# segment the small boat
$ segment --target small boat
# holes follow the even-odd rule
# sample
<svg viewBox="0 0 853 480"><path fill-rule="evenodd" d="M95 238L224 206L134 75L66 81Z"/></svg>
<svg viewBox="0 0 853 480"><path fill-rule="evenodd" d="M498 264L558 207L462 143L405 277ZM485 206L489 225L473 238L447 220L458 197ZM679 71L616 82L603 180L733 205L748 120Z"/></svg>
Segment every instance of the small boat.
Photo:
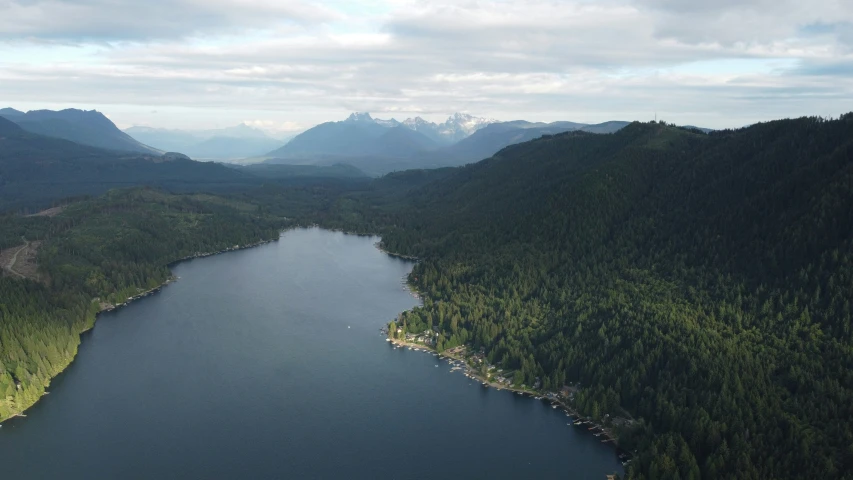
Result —
<svg viewBox="0 0 853 480"><path fill-rule="evenodd" d="M435 366L436 368L440 366L438 364L437 363Z"/></svg>

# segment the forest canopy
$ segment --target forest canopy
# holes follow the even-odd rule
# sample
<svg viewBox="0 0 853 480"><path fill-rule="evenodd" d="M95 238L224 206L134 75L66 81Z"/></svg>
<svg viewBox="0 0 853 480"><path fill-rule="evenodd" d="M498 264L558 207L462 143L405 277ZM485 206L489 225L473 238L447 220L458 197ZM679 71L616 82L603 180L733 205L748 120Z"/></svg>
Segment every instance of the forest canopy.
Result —
<svg viewBox="0 0 853 480"><path fill-rule="evenodd" d="M440 349L464 344L485 351L489 361L516 372L518 380L530 384L538 376L547 390L580 384L575 406L596 419L621 411L637 419L638 427L621 432L620 445L637 453L626 474L635 479L763 478L853 478L853 312L853 114L834 120L806 118L757 124L745 129L706 133L656 122L634 123L613 134L565 133L507 147L490 159L460 168L396 172L371 182L260 186L223 196L173 195L147 189L121 190L70 205L56 218L5 216L0 233L2 249L20 243L20 238L43 241L38 258L43 283L0 278L0 418L21 410L37 399L51 378L72 359L82 331L90 327L101 302L114 303L167 280L169 263L190 255L276 238L281 227L315 222L329 228L381 234L386 250L421 258L409 279L425 296L425 305L403 314L397 323L408 331L436 330Z"/></svg>
<svg viewBox="0 0 853 480"><path fill-rule="evenodd" d="M465 344L485 350L490 361L517 372L528 385L539 376L548 389L579 382L584 387L576 400L581 411L596 418L625 409L641 421L642 429L622 434L621 445L639 453L628 469L628 478L850 478L853 467L853 334L850 323L853 295L853 114L834 120L806 118L758 124L745 129L706 134L659 123L634 124L613 135L567 133L509 147L490 159L449 172L399 174L379 180L372 191L344 194L326 215L327 224L346 229L374 229L382 233L385 249L421 258L410 279L427 297L425 305L405 314L399 322L407 329L431 328L440 331L439 348Z"/></svg>

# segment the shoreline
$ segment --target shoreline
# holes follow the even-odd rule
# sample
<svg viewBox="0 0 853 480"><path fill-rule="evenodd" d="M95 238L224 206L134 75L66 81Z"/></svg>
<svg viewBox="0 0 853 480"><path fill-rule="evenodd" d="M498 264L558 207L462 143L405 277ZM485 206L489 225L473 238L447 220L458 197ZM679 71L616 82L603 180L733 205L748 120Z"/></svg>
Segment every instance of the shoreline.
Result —
<svg viewBox="0 0 853 480"><path fill-rule="evenodd" d="M490 387L500 391L506 390L511 393L529 396L536 400L547 401L556 409L563 411L571 420L571 426L590 426L586 429L597 437L602 436L606 439L600 443L611 443L618 455L621 449L618 442L618 437L611 429L595 423L590 418L581 415L565 401L556 396L552 397L546 393L533 390L527 390L502 384L491 382L475 371L464 357L446 352L439 352L433 348L425 345L387 337L388 341L396 347L421 350L436 355L440 358L446 358L463 363L462 372L468 377L478 381L485 387ZM623 462L623 466L627 466L627 463Z"/></svg>
<svg viewBox="0 0 853 480"><path fill-rule="evenodd" d="M128 305L132 302L139 300L159 291L164 287L178 280L178 277L170 274L168 278L156 286L130 297L124 302L116 304L111 304L100 302L98 297L91 299L92 302L99 301L99 309L96 313L91 325L78 333L79 343L77 351L82 342L82 335L94 329L98 320L98 316L102 313L117 310ZM291 228L279 230L279 236L273 239L263 240L254 243L243 245L237 245L214 252L198 252L171 262L165 266L170 269L175 265L184 261L201 258L251 248L278 241L283 233ZM25 412L37 404L40 399L48 394L47 389L50 385L50 381L66 371L74 362L79 352L75 351L73 356L63 368L49 379L48 384L43 386L44 391L35 402L21 410L5 418L0 419L0 428L5 421L20 417L26 417Z"/></svg>
<svg viewBox="0 0 853 480"><path fill-rule="evenodd" d="M375 243L374 242L374 246L381 252L393 257L400 258L416 262L420 262L420 258L413 256L406 255L393 252L387 250L383 248L380 241Z"/></svg>
<svg viewBox="0 0 853 480"><path fill-rule="evenodd" d="M347 235L352 235L362 237L381 237L381 235L376 233L370 233L351 231L338 228L330 228L317 223L304 226L306 225L298 225L292 228L304 228L308 229L313 228L318 228L334 232L338 232ZM420 262L422 260L418 257L398 253L387 250L381 245L381 240L374 243L374 246L381 252L393 257L400 258L416 262Z"/></svg>
<svg viewBox="0 0 853 480"><path fill-rule="evenodd" d="M177 259L166 264L170 271L176 265L185 261L251 248L279 241L281 235L288 231L301 228L319 228L327 230L341 232L345 234L363 236L377 236L372 234L348 232L338 229L326 228L318 224L311 225L295 225L279 230L277 237L244 245L236 245L213 252L199 252ZM114 311L126 306L133 302L160 291L163 287L178 280L176 276L170 274L169 278L154 287L131 296L124 302L113 304L100 301L98 297L93 298L92 302L99 301L99 306L91 325L77 333L80 340L77 347L82 344L82 335L94 329L101 313ZM37 400L20 411L4 418L0 418L0 429L6 421L20 417L26 417L25 412L37 404L40 399L49 393L47 389L54 378L63 373L73 364L79 351L75 351L73 356L65 366L48 380L47 384L43 386L44 391Z"/></svg>
<svg viewBox="0 0 853 480"><path fill-rule="evenodd" d="M595 423L590 417L582 416L569 404L558 396L551 396L547 393L534 390L526 390L504 384L494 383L483 377L473 369L465 358L445 352L440 352L429 346L417 343L413 343L389 337L386 324L379 330L385 334L387 340L396 347L422 350L436 355L440 358L447 358L463 363L462 371L468 377L478 381L485 387L491 387L499 391L505 390L521 395L527 395L537 400L546 400L551 403L553 407L562 410L571 420L571 426L581 426L590 425L588 431L598 437L603 435L605 439L601 443L611 443L621 462L625 468L633 456L620 448L618 437L612 429ZM382 252L392 256L415 261L421 261L416 257L408 256L387 251L381 246L381 242L377 242L373 245ZM425 296L406 281L403 281L405 288L411 294L423 302ZM600 433L593 433L595 429Z"/></svg>

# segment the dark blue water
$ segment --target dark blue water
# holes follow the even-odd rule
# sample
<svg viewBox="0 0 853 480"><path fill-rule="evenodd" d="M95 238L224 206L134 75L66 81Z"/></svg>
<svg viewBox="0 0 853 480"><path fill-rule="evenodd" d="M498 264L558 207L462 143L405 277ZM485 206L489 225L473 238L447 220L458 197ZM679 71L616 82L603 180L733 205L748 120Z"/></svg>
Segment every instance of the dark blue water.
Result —
<svg viewBox="0 0 853 480"><path fill-rule="evenodd" d="M622 472L613 450L582 430L566 425L566 416L539 401L481 387L429 354L394 348L379 335L378 328L417 302L400 284L412 264L382 254L373 245L377 239L311 229L286 232L278 243L179 264L173 271L181 279L155 295L101 316L94 330L84 335L78 358L50 387L51 394L20 418L5 423L0 431L0 479L114 479L435 478L570 478L603 480L606 473Z"/></svg>

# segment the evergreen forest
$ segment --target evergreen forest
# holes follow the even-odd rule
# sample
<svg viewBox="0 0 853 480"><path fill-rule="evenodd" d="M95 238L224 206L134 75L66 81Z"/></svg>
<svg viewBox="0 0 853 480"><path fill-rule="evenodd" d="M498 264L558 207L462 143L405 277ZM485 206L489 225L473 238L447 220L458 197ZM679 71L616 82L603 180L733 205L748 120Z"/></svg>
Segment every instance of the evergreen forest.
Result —
<svg viewBox="0 0 853 480"><path fill-rule="evenodd" d="M39 240L39 281L0 278L0 419L21 411L38 399L51 379L73 359L82 332L91 327L103 304L117 304L169 279L169 264L185 257L275 239L282 228L314 223L351 232L381 234L385 250L420 258L408 281L424 294L425 303L396 319L406 332L438 331L438 350L464 345L484 350L489 361L515 372L517 381L531 385L538 376L546 390L577 385L576 407L597 421L616 414L636 421L620 432L620 447L635 454L625 473L631 479L768 479L853 478L853 113L836 119L806 118L761 123L742 129L707 133L657 122L631 124L612 135L570 131L507 147L493 157L464 167L396 172L370 182L274 183L218 194L172 194L148 188L113 190L100 197L73 201L54 217L28 217L10 213L0 219L0 249Z"/></svg>

